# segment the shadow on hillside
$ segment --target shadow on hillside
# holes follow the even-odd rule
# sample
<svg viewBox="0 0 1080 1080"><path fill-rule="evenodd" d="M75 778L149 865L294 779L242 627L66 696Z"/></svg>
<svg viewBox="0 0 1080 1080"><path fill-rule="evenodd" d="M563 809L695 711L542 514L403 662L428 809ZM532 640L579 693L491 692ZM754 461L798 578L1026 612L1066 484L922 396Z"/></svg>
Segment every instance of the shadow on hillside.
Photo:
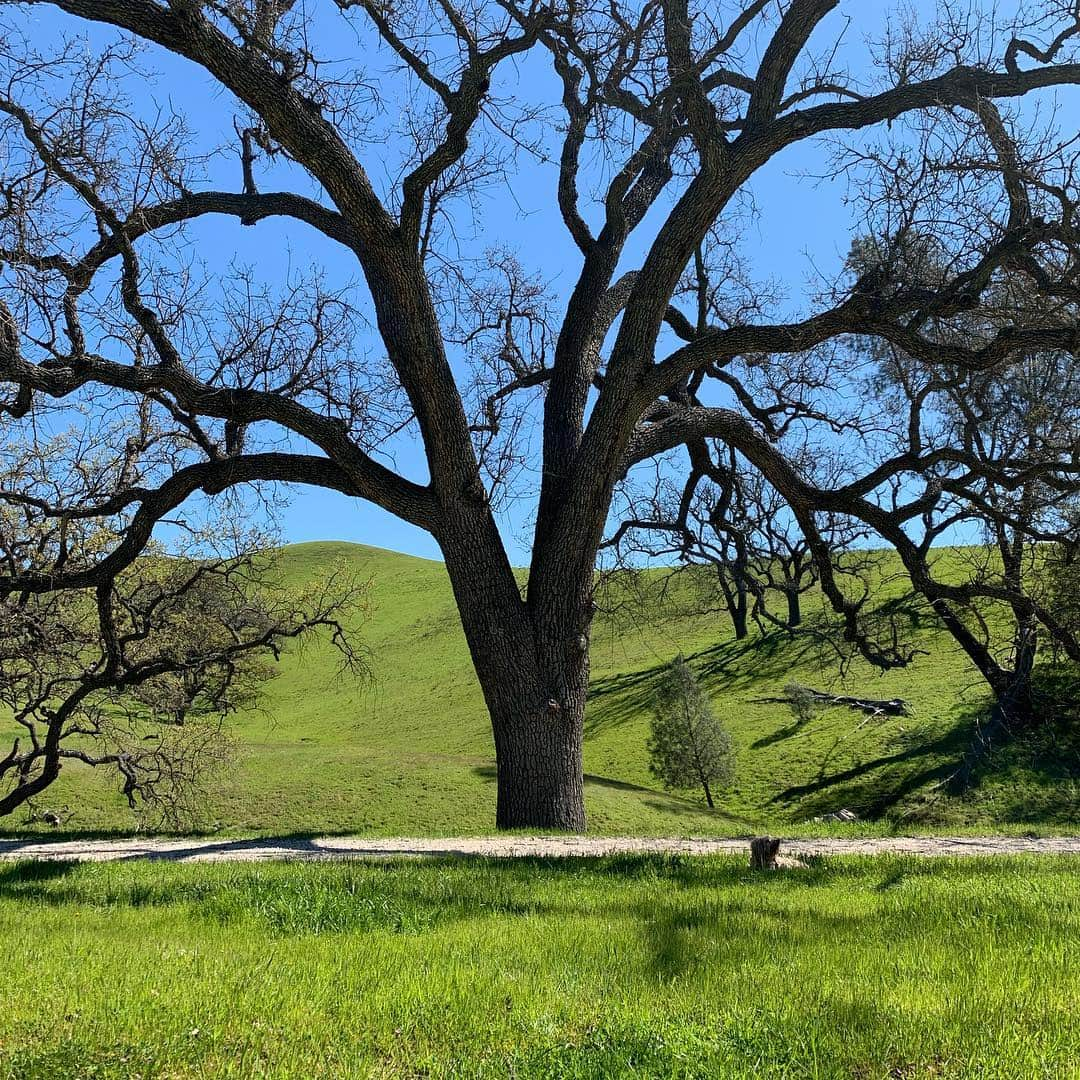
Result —
<svg viewBox="0 0 1080 1080"><path fill-rule="evenodd" d="M810 635L793 635L780 629L757 634L740 641L728 640L686 656L707 690L716 690L720 684L725 691L748 691L763 683L773 683L787 677L791 670L819 652L819 643ZM614 729L628 722L650 715L657 681L668 667L667 661L637 671L594 679L590 685L585 720L586 739Z"/></svg>
<svg viewBox="0 0 1080 1080"><path fill-rule="evenodd" d="M1004 822L1073 823L1080 819L1080 681L1076 673L1036 670L1036 693L1047 718L1032 729L991 748L975 766L967 786L960 788L960 794L977 796L981 789L992 788L997 815ZM973 751L973 735L986 721L988 705L974 707L964 714L968 729L965 753Z"/></svg>
<svg viewBox="0 0 1080 1080"><path fill-rule="evenodd" d="M589 787L599 787L647 796L641 803L648 808L668 814L679 816L710 816L741 825L753 825L751 820L718 808L709 810L704 804L650 787L586 772L584 778L587 791ZM493 784L497 778L496 766L473 766L472 773Z"/></svg>
<svg viewBox="0 0 1080 1080"><path fill-rule="evenodd" d="M605 777L594 774L583 774L586 785L596 785L618 790L643 793L651 795L661 794L655 789L633 783ZM497 768L493 765L479 765L471 767L473 774L490 783L494 783L497 779Z"/></svg>
<svg viewBox="0 0 1080 1080"><path fill-rule="evenodd" d="M796 720L791 723L782 726L771 733L763 736L751 743L751 749L762 749L796 736L805 731L810 721L806 720Z"/></svg>
<svg viewBox="0 0 1080 1080"><path fill-rule="evenodd" d="M758 825L754 820L728 811L720 807L709 808L703 804L660 793L654 793L656 797L643 800L643 805L650 809L677 817L695 818L699 821L705 816L738 825L743 828L748 835Z"/></svg>
<svg viewBox="0 0 1080 1080"><path fill-rule="evenodd" d="M928 784L945 780L953 771L970 738L971 724L963 719L939 736L834 772L828 772L829 753L824 756L817 778L809 782L787 787L771 798L773 804L788 804L790 808L808 816L817 816L847 807L867 819L881 817L905 798Z"/></svg>

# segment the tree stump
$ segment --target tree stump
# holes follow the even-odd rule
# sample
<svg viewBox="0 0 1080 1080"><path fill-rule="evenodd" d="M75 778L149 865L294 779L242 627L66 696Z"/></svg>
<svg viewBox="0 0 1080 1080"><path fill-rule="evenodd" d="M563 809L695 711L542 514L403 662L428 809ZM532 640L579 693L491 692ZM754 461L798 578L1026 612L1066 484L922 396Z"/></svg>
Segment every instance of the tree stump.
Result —
<svg viewBox="0 0 1080 1080"><path fill-rule="evenodd" d="M750 864L752 869L764 870L777 869L777 857L781 842L779 838L765 836L752 839L750 843Z"/></svg>

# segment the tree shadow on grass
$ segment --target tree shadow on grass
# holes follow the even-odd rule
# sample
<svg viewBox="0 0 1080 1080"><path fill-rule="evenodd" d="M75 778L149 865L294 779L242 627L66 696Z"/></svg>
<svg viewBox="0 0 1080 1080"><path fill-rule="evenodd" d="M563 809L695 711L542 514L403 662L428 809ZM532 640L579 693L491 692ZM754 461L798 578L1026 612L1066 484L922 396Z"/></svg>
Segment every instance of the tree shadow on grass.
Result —
<svg viewBox="0 0 1080 1080"><path fill-rule="evenodd" d="M802 784L792 785L777 793L770 801L774 804L787 804L793 809L811 816L830 812L844 806L867 818L880 817L906 797L930 783L943 780L955 769L957 760L969 736L969 725L962 720L942 735L890 754L886 754L834 772L827 772L825 762L816 779Z"/></svg>
<svg viewBox="0 0 1080 1080"><path fill-rule="evenodd" d="M791 723L783 726L771 733L763 736L751 743L751 749L762 749L796 736L805 730L809 722L808 720L796 720Z"/></svg>
<svg viewBox="0 0 1080 1080"><path fill-rule="evenodd" d="M819 651L818 641L809 635L794 635L782 630L772 630L763 634L758 633L741 641L728 640L686 656L707 690L749 691L763 684L771 684L789 675L791 670ZM669 666L667 661L637 671L595 678L590 685L585 720L585 735L587 739L650 715L656 692L656 683Z"/></svg>
<svg viewBox="0 0 1080 1080"><path fill-rule="evenodd" d="M79 864L71 860L40 860L36 861L23 861L0 865L0 899L28 899L37 898L42 892L43 884L63 878L70 874Z"/></svg>
<svg viewBox="0 0 1080 1080"><path fill-rule="evenodd" d="M642 801L643 805L651 809L668 814L682 816L713 817L733 823L750 825L750 820L719 807L709 809L703 802L659 789L592 774L584 773L586 791L590 786L607 788L647 796Z"/></svg>
<svg viewBox="0 0 1080 1080"><path fill-rule="evenodd" d="M154 868L120 863L103 875L98 865L69 862L20 862L0 867L0 901L103 910L170 908L223 926L251 921L273 931L291 934L384 930L414 932L481 916L588 914L593 910L588 901L536 889L538 880L558 878L627 880L662 878L688 887L702 882L702 872L693 859L678 856L629 854L593 857L524 857L516 858L440 856L418 860L400 857L378 861L334 861L300 867L281 864L174 865Z"/></svg>
<svg viewBox="0 0 1080 1080"><path fill-rule="evenodd" d="M979 753L979 759L964 782L950 784L950 794L976 794L982 788L995 787L994 798L999 820L1011 822L1057 822L1073 824L1080 818L1080 687L1074 674L1038 671L1036 686L1045 703L1047 715L1033 729L1005 738L985 749L977 743L978 732L986 726L990 703L972 706L963 716L968 729L963 754Z"/></svg>
<svg viewBox="0 0 1080 1080"><path fill-rule="evenodd" d="M716 807L710 810L707 806L688 800L677 799L673 796L659 796L644 800L642 804L650 809L677 817L691 817L700 820L705 817L714 818L719 821L736 825L748 836L758 823L753 819Z"/></svg>
<svg viewBox="0 0 1080 1080"><path fill-rule="evenodd" d="M807 870L751 871L742 857L631 854L591 858L452 859L328 864L305 868L231 865L207 874L204 867L120 868L105 876L86 866L21 864L0 869L0 900L95 909L105 914L142 908L175 909L178 935L187 919L228 929L237 925L281 936L382 933L416 935L477 919L545 918L549 929L523 922L521 932L548 935L552 928L585 919L611 926L624 925L641 940L643 966L662 982L708 964L740 967L803 949L832 950L863 941L876 941L907 949L925 934L927 925L916 918L895 919L893 907L867 903L862 911L837 911L825 894L838 889L874 897L903 885L910 874L930 873L930 862L910 855L872 860L815 860ZM972 859L950 873L981 879L1006 872L999 866ZM1029 912L1015 910L1016 897L1010 898L1010 919L1018 934L1039 916L1040 901L1034 892ZM791 907L792 890L821 890L821 902L808 897Z"/></svg>
<svg viewBox="0 0 1080 1080"><path fill-rule="evenodd" d="M792 669L821 653L821 643L812 634L775 629L746 638L742 641L729 640L702 651L691 658L697 662L699 674L708 686L722 680L726 689L750 690L762 683L774 683L779 679L788 677Z"/></svg>
<svg viewBox="0 0 1080 1080"><path fill-rule="evenodd" d="M856 861L818 860L808 868L759 872L729 862L714 870L717 889L664 899L633 900L624 910L635 922L653 974L663 984L707 966L741 968L748 964L784 964L800 950L835 956L868 943L913 955L925 942L928 933L947 932L956 913L947 891L935 900L918 899L898 918L895 903L870 903L856 911L816 910L819 901L810 898L791 909L783 898L794 890L821 890L823 906L834 905L825 894L854 889L879 898L919 878L942 873L938 859L903 854ZM971 906L972 919L990 918L995 904L994 879L1016 873L995 860L967 859L949 872L963 874L975 891L960 891L957 903ZM1046 918L1046 901L1033 892L1030 900L1019 900L1011 893L999 903L1016 942L1022 946L1031 927ZM1080 928L1080 915L1073 912L1063 919L1061 934L1073 933ZM924 905L938 905L941 910L922 919Z"/></svg>
<svg viewBox="0 0 1080 1080"><path fill-rule="evenodd" d="M848 806L865 818L878 818L894 812L911 796L928 795L975 796L982 787L1001 787L995 791L994 819L1018 823L1074 823L1080 804L1080 730L1076 714L1067 706L1060 716L988 750L960 791L952 782L990 712L989 701L972 702L957 715L953 725L935 737L921 738L917 731L910 734L920 740L895 752L839 770L829 772L829 754L824 755L817 779L788 787L773 797L773 804L786 804L803 815L815 816ZM929 804L910 806L910 812L925 812Z"/></svg>
<svg viewBox="0 0 1080 1080"><path fill-rule="evenodd" d="M629 853L597 856L523 856L510 859L500 857L441 855L419 860L402 856L372 860L329 861L301 866L284 863L173 864L154 867L117 860L105 874L100 864L65 861L19 861L0 866L0 901L32 902L56 907L79 906L103 909L175 907L226 922L251 914L290 918L293 929L301 931L304 914L334 908L346 914L355 907L369 923L373 914L392 913L400 926L411 924L399 916L404 911L416 916L410 923L423 926L486 914L580 914L592 911L591 905L560 891L538 900L537 882L553 879L661 880L687 888L728 884L744 870L743 861L672 854Z"/></svg>
<svg viewBox="0 0 1080 1080"><path fill-rule="evenodd" d="M585 784L601 786L617 790L655 795L659 793L656 789L630 782L588 773L583 773ZM492 784L497 780L497 767L493 765L480 765L471 767L473 774Z"/></svg>
<svg viewBox="0 0 1080 1080"><path fill-rule="evenodd" d="M752 820L717 807L711 810L702 803L651 787L589 773L584 773L586 792L591 787L600 787L645 796L641 805L660 812L677 816L715 817L721 820L748 827L754 824ZM495 765L473 766L472 773L493 784L498 777Z"/></svg>
<svg viewBox="0 0 1080 1080"><path fill-rule="evenodd" d="M757 881L747 870L738 875L745 890L745 899L726 898L721 905L707 898L692 906L685 904L633 904L627 913L637 921L639 937L648 955L652 975L663 983L682 977L705 965L737 968L756 958L767 962L806 945L826 952L842 941L852 942L875 934L873 922L885 923L885 917L870 912L863 914L813 912L801 906L796 919L789 911L769 908L769 895L778 882ZM797 876L807 871L770 872Z"/></svg>

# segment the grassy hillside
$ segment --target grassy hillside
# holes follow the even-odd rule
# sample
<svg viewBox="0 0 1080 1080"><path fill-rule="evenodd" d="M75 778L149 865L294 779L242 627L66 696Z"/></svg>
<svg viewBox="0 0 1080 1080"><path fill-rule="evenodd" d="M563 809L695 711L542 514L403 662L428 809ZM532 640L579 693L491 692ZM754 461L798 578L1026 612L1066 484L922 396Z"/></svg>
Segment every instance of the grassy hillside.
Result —
<svg viewBox="0 0 1080 1080"><path fill-rule="evenodd" d="M970 797L953 801L932 789L964 744L972 716L983 704L982 690L964 656L932 626L911 626L911 633L929 652L907 669L882 676L865 664L854 663L841 684L833 657L808 634L793 639L779 632L735 643L725 619L659 609L645 621L626 610L599 616L593 635L593 681L586 718L585 762L590 830L605 833L724 834L767 828L810 831L807 820L843 806L905 822L978 827L1034 822L1066 828L1080 817L1080 757L1075 746L1020 747L1001 757ZM208 796L206 826L256 832L475 833L492 830L494 805L494 759L488 723L442 564L363 546L318 542L290 547L283 554L285 574L295 584L324 573L343 557L371 582L372 618L362 633L371 651L372 681L368 686L338 672L338 656L328 643L318 640L285 656L260 710L229 721L238 749L235 765ZM738 755L736 781L711 814L696 799L673 797L657 789L648 772L645 742L654 680L679 650L688 656L734 737ZM830 709L800 730L785 706L759 700L776 694L791 680L883 697L901 695L913 703L913 717L870 722L848 709ZM74 767L44 800L50 806L69 805L76 813L69 826L80 830L130 830L135 821L116 793L115 780ZM2 824L9 830L20 826L18 813Z"/></svg>

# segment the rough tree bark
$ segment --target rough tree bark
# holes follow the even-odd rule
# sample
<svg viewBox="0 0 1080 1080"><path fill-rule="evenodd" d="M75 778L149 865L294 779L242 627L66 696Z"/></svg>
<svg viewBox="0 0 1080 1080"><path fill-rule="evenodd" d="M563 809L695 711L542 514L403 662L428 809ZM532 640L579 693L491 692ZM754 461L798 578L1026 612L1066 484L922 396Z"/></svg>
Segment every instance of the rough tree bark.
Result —
<svg viewBox="0 0 1080 1080"><path fill-rule="evenodd" d="M781 843L780 839L767 836L753 838L750 844L750 865L752 869L761 870L777 869L777 859Z"/></svg>
<svg viewBox="0 0 1080 1080"><path fill-rule="evenodd" d="M585 700L588 680L588 635L591 612L588 583L566 593L577 597L577 605L564 599L559 611L538 619L521 595L514 575L506 560L491 552L488 560L478 559L475 539L444 540L443 548L461 619L492 723L497 759L497 827L583 831L585 824L581 751Z"/></svg>
<svg viewBox="0 0 1080 1080"><path fill-rule="evenodd" d="M796 628L800 625L802 620L801 609L801 592L796 588L790 587L784 590L787 604L787 624L789 628Z"/></svg>

